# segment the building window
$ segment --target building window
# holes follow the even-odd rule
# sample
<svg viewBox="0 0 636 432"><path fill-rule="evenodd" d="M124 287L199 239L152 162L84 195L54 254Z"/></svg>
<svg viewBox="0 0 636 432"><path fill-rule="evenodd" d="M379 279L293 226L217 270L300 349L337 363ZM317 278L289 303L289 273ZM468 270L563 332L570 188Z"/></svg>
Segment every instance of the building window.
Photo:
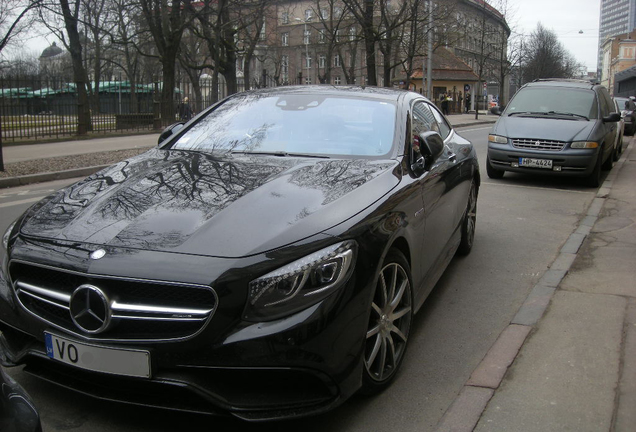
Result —
<svg viewBox="0 0 636 432"><path fill-rule="evenodd" d="M320 29L322 30L319 30L319 43L325 43L326 38L325 34L325 30L324 29Z"/></svg>
<svg viewBox="0 0 636 432"><path fill-rule="evenodd" d="M341 59L339 54L336 54L334 57L334 67L340 67L341 65Z"/></svg>
<svg viewBox="0 0 636 432"><path fill-rule="evenodd" d="M326 56L324 55L320 55L319 58L319 68L320 68L324 69L326 64Z"/></svg>
<svg viewBox="0 0 636 432"><path fill-rule="evenodd" d="M282 55L281 60L281 71L283 75L287 75L288 73L289 59L288 55Z"/></svg>
<svg viewBox="0 0 636 432"><path fill-rule="evenodd" d="M289 34L288 32L284 32L283 34L282 32L282 46L288 46L289 44Z"/></svg>
<svg viewBox="0 0 636 432"><path fill-rule="evenodd" d="M310 22L311 21L313 17L313 13L312 9L308 9L306 10L305 11L305 20L306 22Z"/></svg>
<svg viewBox="0 0 636 432"><path fill-rule="evenodd" d="M303 43L306 45L310 43L311 30L305 30L304 33Z"/></svg>
<svg viewBox="0 0 636 432"><path fill-rule="evenodd" d="M349 32L349 39L350 41L354 41L356 37L356 28L354 27L350 27Z"/></svg>
<svg viewBox="0 0 636 432"><path fill-rule="evenodd" d="M341 83L341 78L340 76L336 76L335 78L334 76L334 84L336 85L340 85Z"/></svg>
<svg viewBox="0 0 636 432"><path fill-rule="evenodd" d="M283 12L282 15L282 20L281 18L282 24L289 24L289 13L287 12Z"/></svg>
<svg viewBox="0 0 636 432"><path fill-rule="evenodd" d="M308 57L305 57L306 63L306 68L309 69L312 67L312 58L310 56L306 56Z"/></svg>
<svg viewBox="0 0 636 432"><path fill-rule="evenodd" d="M305 83L306 85L310 85L312 84L312 80L311 77L306 77L305 79Z"/></svg>
<svg viewBox="0 0 636 432"><path fill-rule="evenodd" d="M340 42L340 30L338 30L340 29L336 30L335 35L335 41L336 43Z"/></svg>
<svg viewBox="0 0 636 432"><path fill-rule="evenodd" d="M328 20L329 18L329 12L327 8L321 8L320 11L320 18L323 20Z"/></svg>
<svg viewBox="0 0 636 432"><path fill-rule="evenodd" d="M263 41L266 39L266 25L264 21L263 23L260 31L259 38L262 42Z"/></svg>

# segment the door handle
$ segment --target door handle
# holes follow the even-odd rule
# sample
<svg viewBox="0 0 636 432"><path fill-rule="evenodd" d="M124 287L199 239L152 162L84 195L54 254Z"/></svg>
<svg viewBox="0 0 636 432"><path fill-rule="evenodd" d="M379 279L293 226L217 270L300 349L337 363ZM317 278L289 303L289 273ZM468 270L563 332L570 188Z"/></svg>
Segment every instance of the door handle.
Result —
<svg viewBox="0 0 636 432"><path fill-rule="evenodd" d="M457 155L454 153L449 153L448 155L448 159L453 162L456 162L457 160Z"/></svg>

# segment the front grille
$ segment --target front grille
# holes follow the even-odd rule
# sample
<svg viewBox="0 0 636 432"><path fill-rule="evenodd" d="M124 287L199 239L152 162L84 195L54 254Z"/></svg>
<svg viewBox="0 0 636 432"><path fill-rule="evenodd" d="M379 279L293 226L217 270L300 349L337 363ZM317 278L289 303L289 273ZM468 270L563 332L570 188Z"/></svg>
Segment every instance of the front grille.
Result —
<svg viewBox="0 0 636 432"><path fill-rule="evenodd" d="M566 143L562 141L547 140L539 139L513 139L512 143L515 148L530 150L560 151L564 148Z"/></svg>
<svg viewBox="0 0 636 432"><path fill-rule="evenodd" d="M213 314L217 305L217 295L210 287L159 281L130 279L86 274L22 262L15 261L10 263L9 272L13 287L22 306L30 312L45 321L75 334L102 340L155 340L178 339L191 337L202 329ZM100 330L94 333L78 326L71 316L71 299L75 290L82 285L89 285L95 287L104 294L109 311L109 323L104 330Z"/></svg>

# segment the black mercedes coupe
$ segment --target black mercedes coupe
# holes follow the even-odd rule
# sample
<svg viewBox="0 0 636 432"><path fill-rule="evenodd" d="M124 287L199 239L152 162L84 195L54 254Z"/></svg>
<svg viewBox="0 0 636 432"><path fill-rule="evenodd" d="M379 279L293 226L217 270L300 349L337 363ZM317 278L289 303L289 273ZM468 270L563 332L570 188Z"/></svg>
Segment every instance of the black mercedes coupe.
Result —
<svg viewBox="0 0 636 432"><path fill-rule="evenodd" d="M0 361L5 366L25 364L25 370L56 384L99 398L184 411L233 415L250 421L297 417L331 410L358 391L371 395L385 389L395 377L406 352L412 320L455 254L468 254L473 246L480 175L474 146L459 135L434 105L416 92L366 87L302 86L266 89L233 95L215 104L185 124L174 125L163 132L158 147L99 172L40 201L11 225L4 236L0 279Z"/></svg>

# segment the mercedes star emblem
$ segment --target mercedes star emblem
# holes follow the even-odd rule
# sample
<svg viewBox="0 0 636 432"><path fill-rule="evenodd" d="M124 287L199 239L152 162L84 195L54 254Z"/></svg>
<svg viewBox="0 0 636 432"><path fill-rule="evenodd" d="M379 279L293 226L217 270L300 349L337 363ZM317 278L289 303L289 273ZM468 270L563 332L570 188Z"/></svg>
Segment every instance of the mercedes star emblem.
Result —
<svg viewBox="0 0 636 432"><path fill-rule="evenodd" d="M84 284L75 289L70 300L70 311L71 317L76 326L87 333L94 334L101 333L107 329L111 320L111 312L108 299L105 293L100 289L92 285Z"/></svg>
<svg viewBox="0 0 636 432"><path fill-rule="evenodd" d="M99 249L90 253L90 255L89 255L91 259L96 260L100 259L106 255L106 251L103 249Z"/></svg>

